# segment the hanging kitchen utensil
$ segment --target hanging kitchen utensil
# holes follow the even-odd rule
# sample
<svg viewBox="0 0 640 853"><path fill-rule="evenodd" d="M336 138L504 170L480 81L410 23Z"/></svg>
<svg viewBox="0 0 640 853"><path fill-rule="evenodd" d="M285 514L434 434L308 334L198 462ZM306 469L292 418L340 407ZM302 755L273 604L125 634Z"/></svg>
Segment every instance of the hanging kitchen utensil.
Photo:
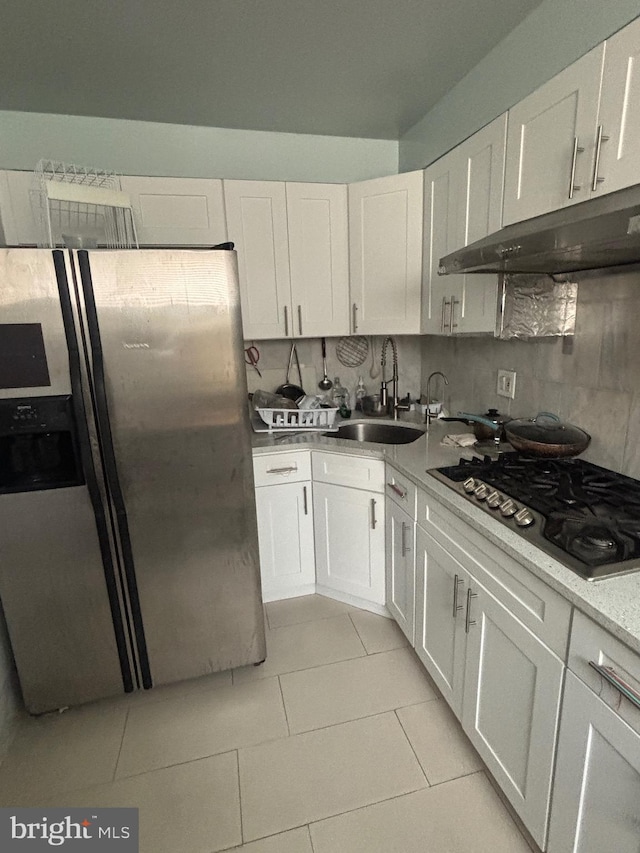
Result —
<svg viewBox="0 0 640 853"><path fill-rule="evenodd" d="M369 352L369 345L366 336L346 336L339 339L336 349L336 354L339 362L343 365L349 367L357 367L363 364Z"/></svg>
<svg viewBox="0 0 640 853"><path fill-rule="evenodd" d="M509 421L504 427L507 439L515 449L526 455L549 458L559 458L576 456L584 451L589 445L591 438L589 434L574 425L563 422L555 415L547 412L542 412L531 418L520 418Z"/></svg>
<svg viewBox="0 0 640 853"><path fill-rule="evenodd" d="M295 341L291 345L286 375L285 379L285 383L276 388L275 393L295 401L305 396L305 392L301 385L297 386L290 382L290 374L294 356L297 358L297 353ZM301 382L301 373L298 361L298 370Z"/></svg>
<svg viewBox="0 0 640 853"><path fill-rule="evenodd" d="M260 354L258 348L253 344L244 349L245 357L245 363L253 367L257 373L262 379L262 374L257 366L260 358Z"/></svg>
<svg viewBox="0 0 640 853"><path fill-rule="evenodd" d="M325 392L331 389L333 384L331 380L329 379L327 374L326 353L326 340L323 336L321 339L322 350L323 368L323 377L318 384L318 388L324 392Z"/></svg>

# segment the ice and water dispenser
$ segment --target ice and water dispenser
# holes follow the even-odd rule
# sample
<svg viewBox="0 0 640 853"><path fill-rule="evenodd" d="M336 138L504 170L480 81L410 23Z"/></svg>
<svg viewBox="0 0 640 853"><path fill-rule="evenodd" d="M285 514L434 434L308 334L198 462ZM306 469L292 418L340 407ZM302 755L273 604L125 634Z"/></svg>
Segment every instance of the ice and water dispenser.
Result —
<svg viewBox="0 0 640 853"><path fill-rule="evenodd" d="M71 397L65 395L0 400L0 494L60 488L81 485L84 483Z"/></svg>

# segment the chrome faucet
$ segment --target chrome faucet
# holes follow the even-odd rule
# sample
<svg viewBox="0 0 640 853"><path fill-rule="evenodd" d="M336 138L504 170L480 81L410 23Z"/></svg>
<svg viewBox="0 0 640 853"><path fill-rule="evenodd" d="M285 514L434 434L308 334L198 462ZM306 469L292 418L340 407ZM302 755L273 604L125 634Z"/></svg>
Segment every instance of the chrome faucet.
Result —
<svg viewBox="0 0 640 853"><path fill-rule="evenodd" d="M409 405L399 405L398 388L398 365L397 346L395 341L392 337L388 336L384 339L382 346L381 366L382 370L382 378L380 394L380 402L382 407L386 408L387 414L397 420L399 411L409 411ZM392 384L392 390L391 399L389 399L387 388L388 382L385 378L386 356L386 352L387 344L391 344L393 356L393 365L391 382Z"/></svg>
<svg viewBox="0 0 640 853"><path fill-rule="evenodd" d="M437 415L430 414L429 407L431 399L430 392L431 380L437 376L441 376L445 385L450 384L444 373L440 371L435 371L430 374L427 381L426 389L427 407L425 415L425 423L429 424L431 420L437 418Z"/></svg>

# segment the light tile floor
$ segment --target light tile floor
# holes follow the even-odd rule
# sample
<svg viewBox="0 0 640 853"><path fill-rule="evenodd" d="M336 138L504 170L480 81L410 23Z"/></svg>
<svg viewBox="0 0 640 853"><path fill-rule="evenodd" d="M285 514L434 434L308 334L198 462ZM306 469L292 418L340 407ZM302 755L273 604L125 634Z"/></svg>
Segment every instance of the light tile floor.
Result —
<svg viewBox="0 0 640 853"><path fill-rule="evenodd" d="M263 853L530 853L530 848L486 778L482 764L394 622L319 595L266 604L268 659L262 667L249 667L25 722L0 769L0 805L75 806L131 806L140 808L141 853L211 853L235 850Z"/></svg>

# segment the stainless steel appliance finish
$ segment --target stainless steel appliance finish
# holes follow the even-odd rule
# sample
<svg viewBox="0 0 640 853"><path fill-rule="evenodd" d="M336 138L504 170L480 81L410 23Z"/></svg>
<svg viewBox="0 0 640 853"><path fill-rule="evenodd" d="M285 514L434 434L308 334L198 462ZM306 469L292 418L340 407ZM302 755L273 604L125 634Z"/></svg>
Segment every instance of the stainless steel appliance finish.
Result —
<svg viewBox="0 0 640 853"><path fill-rule="evenodd" d="M640 481L600 467L581 459L532 459L517 453L506 453L496 457L461 459L459 464L431 470L427 472L587 580L593 581L640 570Z"/></svg>
<svg viewBox="0 0 640 853"><path fill-rule="evenodd" d="M511 225L487 237L441 258L439 274L478 273L525 273L558 274L600 269L611 269L640 263L640 185L631 187L555 211L535 218Z"/></svg>
<svg viewBox="0 0 640 853"><path fill-rule="evenodd" d="M0 266L24 317L45 317L54 330L46 337L49 362L62 352L81 439L84 435L84 487L0 495L3 536L0 588L27 706L35 712L261 661L265 652L252 469L235 254L229 251L142 251L53 252L42 250L0 251ZM46 300L34 298L28 270L37 270L37 290L47 294Z"/></svg>

